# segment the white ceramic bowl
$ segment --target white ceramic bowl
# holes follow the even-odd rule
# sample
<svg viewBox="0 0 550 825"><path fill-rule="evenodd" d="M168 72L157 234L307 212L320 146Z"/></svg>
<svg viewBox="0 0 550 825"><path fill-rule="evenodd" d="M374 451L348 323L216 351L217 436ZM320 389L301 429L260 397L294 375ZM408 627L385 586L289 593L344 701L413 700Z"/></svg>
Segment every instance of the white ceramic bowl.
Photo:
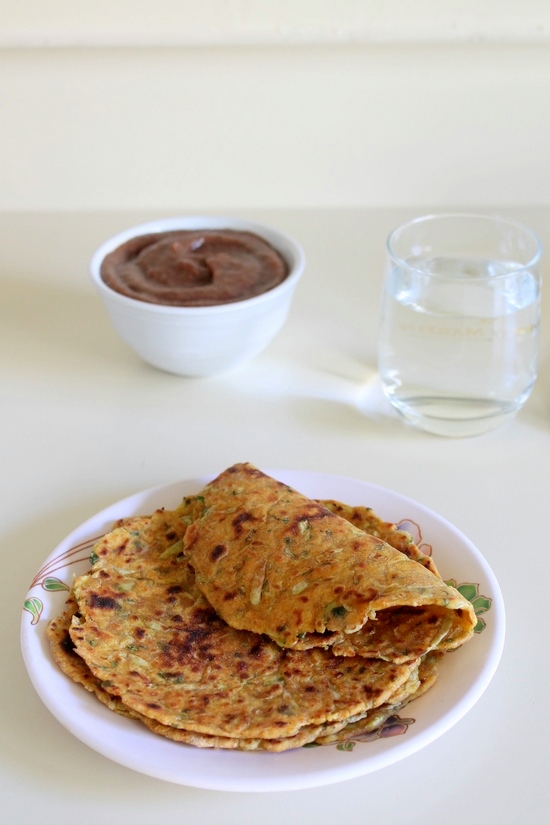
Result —
<svg viewBox="0 0 550 825"><path fill-rule="evenodd" d="M273 228L243 219L206 216L191 216L158 220L139 225L116 235L100 246L91 259L90 272L115 329L124 341L146 362L160 369L183 376L207 376L227 371L255 357L271 342L286 320L295 288L304 270L305 258L300 245L287 235ZM100 270L104 256L137 235L170 231L179 229L231 229L255 233L273 246L288 263L289 273L285 280L272 289L255 297L231 303L200 307L175 307L144 302L127 297L110 288L101 278Z"/></svg>

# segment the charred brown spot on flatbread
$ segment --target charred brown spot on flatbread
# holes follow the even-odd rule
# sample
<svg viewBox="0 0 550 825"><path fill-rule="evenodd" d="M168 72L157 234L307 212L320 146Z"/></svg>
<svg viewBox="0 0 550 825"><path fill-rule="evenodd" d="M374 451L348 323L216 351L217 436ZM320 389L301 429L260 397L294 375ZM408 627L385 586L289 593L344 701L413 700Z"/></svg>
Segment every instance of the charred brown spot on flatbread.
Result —
<svg viewBox="0 0 550 825"><path fill-rule="evenodd" d="M226 545L218 544L212 550L210 556L211 560L214 562L218 561L221 558L228 552Z"/></svg>
<svg viewBox="0 0 550 825"><path fill-rule="evenodd" d="M111 596L103 596L92 592L89 597L90 607L103 610L119 610L120 606L115 598Z"/></svg>
<svg viewBox="0 0 550 825"><path fill-rule="evenodd" d="M256 521L256 519L253 514L246 512L239 513L232 521L232 525L236 536L240 536L244 531L244 525L247 525L248 523Z"/></svg>

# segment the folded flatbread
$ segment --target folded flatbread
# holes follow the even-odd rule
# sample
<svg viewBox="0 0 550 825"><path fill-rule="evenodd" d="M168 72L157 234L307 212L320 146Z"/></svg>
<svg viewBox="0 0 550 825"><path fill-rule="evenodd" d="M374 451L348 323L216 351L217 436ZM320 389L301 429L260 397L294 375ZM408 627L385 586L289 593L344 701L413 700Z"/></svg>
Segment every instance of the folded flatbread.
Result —
<svg viewBox="0 0 550 825"><path fill-rule="evenodd" d="M330 647L336 656L360 656L399 664L415 660L429 652L455 649L471 637L477 620L472 605L455 589L446 585L438 575L376 536L369 535L317 501L312 500L248 464L237 464L222 473L202 490L204 513L190 524L184 536L184 552L194 570L197 586L218 614L231 627L268 636L282 647L297 650Z"/></svg>

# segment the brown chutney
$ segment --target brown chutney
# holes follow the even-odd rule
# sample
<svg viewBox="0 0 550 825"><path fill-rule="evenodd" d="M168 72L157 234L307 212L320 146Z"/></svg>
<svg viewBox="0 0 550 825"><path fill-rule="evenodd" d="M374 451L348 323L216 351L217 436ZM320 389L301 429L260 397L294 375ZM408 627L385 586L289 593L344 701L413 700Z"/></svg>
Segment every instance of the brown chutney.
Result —
<svg viewBox="0 0 550 825"><path fill-rule="evenodd" d="M174 306L205 306L235 302L254 297L275 287L287 277L290 269L282 256L266 241L254 233L228 229L206 229L202 230L177 230L136 236L106 255L101 266L101 279L112 289L128 297L146 302Z"/></svg>

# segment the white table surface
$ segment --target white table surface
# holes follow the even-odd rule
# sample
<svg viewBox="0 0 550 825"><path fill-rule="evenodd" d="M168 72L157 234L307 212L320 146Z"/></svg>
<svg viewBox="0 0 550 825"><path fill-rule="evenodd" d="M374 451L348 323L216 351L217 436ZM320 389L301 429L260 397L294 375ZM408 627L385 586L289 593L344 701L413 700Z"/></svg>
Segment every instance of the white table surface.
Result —
<svg viewBox="0 0 550 825"><path fill-rule="evenodd" d="M547 694L550 677L546 583L550 450L550 334L547 329L550 293L544 295L542 347L539 379L530 400L513 423L478 438L451 440L423 434L404 425L382 398L376 381L375 360L378 308L386 235L400 220L429 210L249 211L245 216L268 222L292 233L304 246L308 263L286 326L265 353L240 371L213 379L185 379L162 373L140 362L114 334L87 276L87 262L94 248L109 235L157 214L25 214L0 216L0 354L2 414L0 453L2 503L1 546L3 565L2 625L4 632L0 711L2 822L112 825L171 822L208 823L401 823L425 825L492 822L510 825L547 822L550 811L550 731ZM499 579L507 607L507 640L499 670L480 702L453 728L422 751L374 774L317 789L249 794L199 790L150 778L111 762L74 738L46 709L30 684L19 650L19 631L23 598L39 565L67 533L103 507L140 489L219 471L240 460L265 468L302 469L349 476L382 485L417 500L450 520L478 546ZM550 209L520 208L505 212L532 225L550 251Z"/></svg>

